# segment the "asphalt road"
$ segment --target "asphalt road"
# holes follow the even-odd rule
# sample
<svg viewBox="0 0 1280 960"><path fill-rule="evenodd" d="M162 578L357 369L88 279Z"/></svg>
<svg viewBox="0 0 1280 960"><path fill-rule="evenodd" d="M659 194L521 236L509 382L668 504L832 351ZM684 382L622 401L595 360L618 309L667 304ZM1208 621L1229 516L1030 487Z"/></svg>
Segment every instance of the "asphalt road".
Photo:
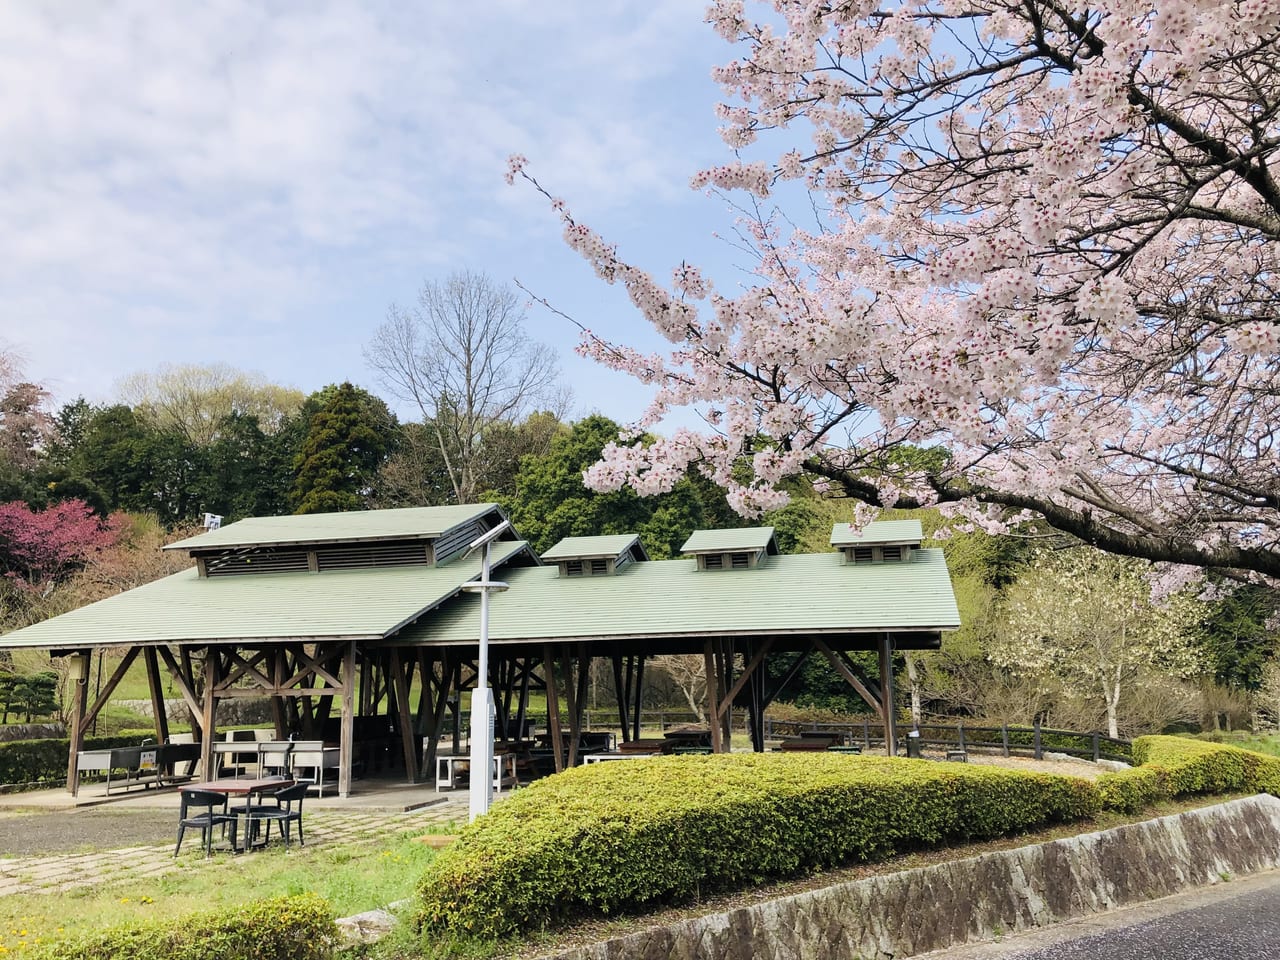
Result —
<svg viewBox="0 0 1280 960"><path fill-rule="evenodd" d="M174 842L177 829L177 810L143 810L129 811L91 808L67 812L0 814L0 858L52 855L56 854L89 852Z"/></svg>
<svg viewBox="0 0 1280 960"><path fill-rule="evenodd" d="M1280 873L1270 872L1109 914L991 943L929 954L931 960L984 960L997 957L1003 960L1256 960L1280 959Z"/></svg>

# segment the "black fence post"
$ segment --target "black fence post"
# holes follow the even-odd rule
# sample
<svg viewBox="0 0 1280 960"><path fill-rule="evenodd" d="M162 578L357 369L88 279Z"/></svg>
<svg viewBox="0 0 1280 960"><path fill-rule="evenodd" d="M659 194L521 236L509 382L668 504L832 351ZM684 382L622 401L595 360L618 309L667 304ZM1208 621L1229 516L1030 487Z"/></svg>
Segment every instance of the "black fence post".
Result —
<svg viewBox="0 0 1280 960"><path fill-rule="evenodd" d="M958 746L961 751L966 751L966 739L963 724L962 722L958 724Z"/></svg>
<svg viewBox="0 0 1280 960"><path fill-rule="evenodd" d="M869 732L869 721L864 717L862 722L863 730L864 749L869 753L871 749L871 744Z"/></svg>
<svg viewBox="0 0 1280 960"><path fill-rule="evenodd" d="M1041 722L1038 714L1034 717L1033 724L1033 736L1034 758L1038 760L1042 759L1041 730Z"/></svg>
<svg viewBox="0 0 1280 960"><path fill-rule="evenodd" d="M1003 753L1005 757L1010 757L1009 735L1007 723L1004 723L1001 728Z"/></svg>
<svg viewBox="0 0 1280 960"><path fill-rule="evenodd" d="M1100 734L1095 731L1092 735L1092 751L1094 763L1100 759Z"/></svg>

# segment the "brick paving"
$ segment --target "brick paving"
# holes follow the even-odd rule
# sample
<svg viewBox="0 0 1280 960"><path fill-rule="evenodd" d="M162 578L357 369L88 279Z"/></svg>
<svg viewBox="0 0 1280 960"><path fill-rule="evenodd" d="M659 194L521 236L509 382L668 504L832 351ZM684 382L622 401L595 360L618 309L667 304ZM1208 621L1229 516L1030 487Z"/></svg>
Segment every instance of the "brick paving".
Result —
<svg viewBox="0 0 1280 960"><path fill-rule="evenodd" d="M116 880L150 878L181 870L200 869L225 869L239 860L224 853L206 861L198 832L189 832L178 859L172 856L177 827L173 822L170 842L92 851L0 858L0 895L48 892L97 883L104 875ZM457 794L440 803L408 812L383 812L371 810L329 808L306 811L304 823L306 846L293 846L295 854L304 857L309 850L383 840L406 834L430 832L434 828L467 822L468 802L466 794ZM17 827L26 818L20 815L6 818L6 826Z"/></svg>

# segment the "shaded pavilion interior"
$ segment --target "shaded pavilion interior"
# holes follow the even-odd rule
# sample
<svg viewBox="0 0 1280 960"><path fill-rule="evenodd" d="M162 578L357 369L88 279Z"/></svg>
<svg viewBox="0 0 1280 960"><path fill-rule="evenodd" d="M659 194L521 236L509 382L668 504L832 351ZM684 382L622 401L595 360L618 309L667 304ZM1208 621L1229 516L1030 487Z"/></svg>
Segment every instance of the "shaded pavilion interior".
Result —
<svg viewBox="0 0 1280 960"><path fill-rule="evenodd" d="M68 789L77 791L76 757L88 728L131 665L141 657L148 677L159 743L170 740L163 700L166 677L190 712L205 771L213 771L217 705L228 698L269 698L276 738L320 739L340 745L338 794L348 796L354 774L375 752L393 750L411 783L425 780L445 730L459 737L461 694L476 687L480 599L463 588L481 577L481 558L467 545L507 519L495 504L469 505L246 519L165 547L187 552L195 563L185 571L1 637L0 648L34 648L75 659ZM918 521L872 523L860 533L836 524L829 553L779 555L771 527L696 531L677 560L651 561L635 535L567 538L539 557L509 528L492 545L493 576L510 587L490 597L489 678L496 704L495 737L506 744L520 739L528 726L530 694L544 693L555 770L579 763L588 678L597 657L611 664L622 740L639 740L641 695L647 659L666 654L699 655L706 669L710 745L717 752L730 749L730 709L745 711L753 749L764 750L763 712L812 656L824 657L882 719L889 752L895 750L893 652L934 649L960 621L941 550L922 548ZM94 649L126 648L124 659L90 701L87 664ZM848 654L875 650L879 677L863 677ZM786 668L765 670L779 656Z"/></svg>

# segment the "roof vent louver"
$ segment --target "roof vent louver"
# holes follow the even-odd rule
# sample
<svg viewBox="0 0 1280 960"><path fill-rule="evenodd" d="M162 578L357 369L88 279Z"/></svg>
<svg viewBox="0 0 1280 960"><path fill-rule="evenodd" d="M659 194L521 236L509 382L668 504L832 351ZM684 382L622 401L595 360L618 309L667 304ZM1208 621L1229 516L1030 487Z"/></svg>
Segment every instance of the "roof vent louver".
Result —
<svg viewBox="0 0 1280 960"><path fill-rule="evenodd" d="M317 570L322 571L330 570L419 565L430 564L431 554L427 543L411 541L354 545L338 545L320 548L316 550Z"/></svg>
<svg viewBox="0 0 1280 960"><path fill-rule="evenodd" d="M723 530L700 530L693 533L681 548L681 552L695 556L698 570L753 569L763 565L769 555L779 553L772 526Z"/></svg>
<svg viewBox="0 0 1280 960"><path fill-rule="evenodd" d="M649 559L636 535L624 534L565 538L542 554L542 560L558 562L560 577L597 577L614 575L630 564Z"/></svg>
<svg viewBox="0 0 1280 960"><path fill-rule="evenodd" d="M467 522L447 531L434 542L435 561L437 565L446 563L451 559L466 550L470 543L486 532L489 528L480 518Z"/></svg>
<svg viewBox="0 0 1280 960"><path fill-rule="evenodd" d="M204 568L208 577L307 571L309 567L307 552L302 550L243 550L216 555L205 559Z"/></svg>

